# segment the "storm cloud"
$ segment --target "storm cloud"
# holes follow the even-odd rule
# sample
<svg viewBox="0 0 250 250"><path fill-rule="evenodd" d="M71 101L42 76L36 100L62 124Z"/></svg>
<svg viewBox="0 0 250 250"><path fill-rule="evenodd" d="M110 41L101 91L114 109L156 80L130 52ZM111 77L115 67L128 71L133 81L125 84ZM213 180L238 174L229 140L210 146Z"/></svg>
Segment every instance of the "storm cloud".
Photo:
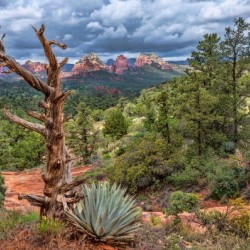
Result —
<svg viewBox="0 0 250 250"><path fill-rule="evenodd" d="M67 44L69 48L65 51L56 48L56 54L60 57L69 56L73 63L86 53L95 52L105 60L116 56L122 53L129 57L134 56L141 52L154 52L167 59L183 59L189 56L205 33L217 33L222 37L225 27L233 25L233 19L242 16L249 22L250 0L220 0L216 1L208 0L139 0L73 0L69 1L53 0L36 1L32 0L0 0L0 17L1 33L6 33L5 44L9 54L21 62L28 59L37 60L44 60L43 52L31 25L39 28L41 24L46 24L46 36L50 39L56 39Z"/></svg>

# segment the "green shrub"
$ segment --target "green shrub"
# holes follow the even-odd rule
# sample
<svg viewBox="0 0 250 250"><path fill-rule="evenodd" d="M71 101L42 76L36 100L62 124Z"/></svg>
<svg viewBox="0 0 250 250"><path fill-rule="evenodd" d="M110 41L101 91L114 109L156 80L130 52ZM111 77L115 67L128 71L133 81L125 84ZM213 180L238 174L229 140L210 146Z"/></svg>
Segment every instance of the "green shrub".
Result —
<svg viewBox="0 0 250 250"><path fill-rule="evenodd" d="M210 175L209 180L210 178L210 187L211 197L221 200L221 199L236 198L239 194L239 189L240 191L239 184L237 178L238 176L236 172L232 169L227 166L223 166L217 170L215 174Z"/></svg>
<svg viewBox="0 0 250 250"><path fill-rule="evenodd" d="M188 166L182 171L174 173L166 179L169 181L173 184L178 187L187 187L197 185L201 174L199 170L195 169L190 166Z"/></svg>
<svg viewBox="0 0 250 250"><path fill-rule="evenodd" d="M38 225L38 232L43 235L54 235L56 236L62 233L64 229L65 226L63 222L58 220L43 218Z"/></svg>
<svg viewBox="0 0 250 250"><path fill-rule="evenodd" d="M4 205L5 196L6 188L4 186L4 178L0 173L0 210Z"/></svg>
<svg viewBox="0 0 250 250"><path fill-rule="evenodd" d="M176 216L180 213L185 212L183 211L189 212L193 212L198 206L198 199L197 195L191 193L187 193L180 191L176 191L171 194L168 202L167 213L171 215L176 215Z"/></svg>
<svg viewBox="0 0 250 250"><path fill-rule="evenodd" d="M114 164L107 168L107 176L112 182L116 182L122 185L126 186L131 193L135 193L140 190L155 184L159 182L163 183L166 178L166 176L173 172L177 162L181 157L174 155L174 146L167 144L165 140L158 136L153 134L147 134L140 138L136 139L138 140L132 142L126 149L125 153L124 153L116 158Z"/></svg>
<svg viewBox="0 0 250 250"><path fill-rule="evenodd" d="M134 199L128 195L125 195L126 191L115 185L112 186L108 183L100 183L96 186L93 182L92 186L84 185L82 188L84 199L79 202L73 211L67 211L66 214L70 222L78 228L78 230L89 235L94 238L100 239L103 241L117 241L130 240L134 237L133 233L140 225L138 222L141 216L141 211L136 207Z"/></svg>

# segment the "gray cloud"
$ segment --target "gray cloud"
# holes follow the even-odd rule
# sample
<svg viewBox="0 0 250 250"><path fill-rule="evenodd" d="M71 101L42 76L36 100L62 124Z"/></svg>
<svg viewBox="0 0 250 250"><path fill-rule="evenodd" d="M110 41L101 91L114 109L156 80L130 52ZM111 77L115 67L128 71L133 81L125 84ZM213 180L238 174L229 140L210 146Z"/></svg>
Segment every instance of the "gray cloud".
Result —
<svg viewBox="0 0 250 250"><path fill-rule="evenodd" d="M52 1L48 0L39 1L25 0L0 0L0 23L2 27L1 31L7 34L5 42L6 47L11 55L20 60L30 59L35 60L44 58L39 42L30 25L37 27L44 23L47 27L46 32L47 39L55 39L67 43L68 48L65 52L55 47L56 53L59 57L68 56L76 60L84 54L95 51L104 58L113 57L121 53L132 55L139 52L155 52L164 57L184 57L189 55L204 34L215 32L222 36L225 27L232 25L233 19L239 16L245 17L249 22L250 0L174 0L94 0L64 1L56 0Z"/></svg>

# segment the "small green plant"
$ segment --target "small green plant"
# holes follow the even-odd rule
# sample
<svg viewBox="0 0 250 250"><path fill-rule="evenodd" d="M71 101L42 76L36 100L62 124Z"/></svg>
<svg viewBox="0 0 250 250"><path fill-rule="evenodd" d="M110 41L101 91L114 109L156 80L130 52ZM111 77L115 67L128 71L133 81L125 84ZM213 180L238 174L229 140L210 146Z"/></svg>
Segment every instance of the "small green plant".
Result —
<svg viewBox="0 0 250 250"><path fill-rule="evenodd" d="M122 241L134 239L134 232L140 225L139 221L141 217L141 210L135 206L135 200L127 194L125 196L126 190L119 187L115 184L111 186L109 183L99 183L97 185L94 183L82 186L82 188L84 199L79 202L73 211L67 211L66 214L70 222L78 228L78 230L89 235L94 238L100 239L104 241Z"/></svg>
<svg viewBox="0 0 250 250"><path fill-rule="evenodd" d="M21 212L17 211L12 211L0 210L0 239L1 239L6 236L15 228L19 226L29 224L38 220L38 214L34 212L23 214Z"/></svg>
<svg viewBox="0 0 250 250"><path fill-rule="evenodd" d="M153 214L151 214L150 219L151 223L156 226L161 224L161 220L160 217L157 216Z"/></svg>
<svg viewBox="0 0 250 250"><path fill-rule="evenodd" d="M148 197L144 194L140 194L137 196L137 200L140 201L145 201L147 198Z"/></svg>
<svg viewBox="0 0 250 250"><path fill-rule="evenodd" d="M181 221L180 216L179 218L179 213L181 213L185 211L187 212L191 212L196 211L194 210L198 208L198 199L197 195L191 193L187 193L180 191L176 191L171 194L168 202L168 206L166 210L166 214L169 215L175 215L174 224L179 224Z"/></svg>
<svg viewBox="0 0 250 250"><path fill-rule="evenodd" d="M38 232L43 235L51 235L51 234L56 236L63 232L65 226L63 222L58 220L43 218L38 225Z"/></svg>

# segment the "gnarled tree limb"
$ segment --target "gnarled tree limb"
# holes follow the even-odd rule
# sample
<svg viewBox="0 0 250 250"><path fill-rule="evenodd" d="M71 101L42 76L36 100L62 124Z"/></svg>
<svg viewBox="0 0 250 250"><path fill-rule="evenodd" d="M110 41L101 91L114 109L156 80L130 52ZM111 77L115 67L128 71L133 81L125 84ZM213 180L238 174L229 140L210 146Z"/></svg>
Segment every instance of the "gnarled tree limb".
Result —
<svg viewBox="0 0 250 250"><path fill-rule="evenodd" d="M86 179L82 178L83 179L77 179L68 184L65 184L65 185L61 187L60 192L61 193L65 193L84 183L86 182Z"/></svg>
<svg viewBox="0 0 250 250"><path fill-rule="evenodd" d="M62 49L66 49L67 47L67 45L65 44L63 44L55 40L51 40L50 42L49 40L49 45L55 45L61 48Z"/></svg>
<svg viewBox="0 0 250 250"><path fill-rule="evenodd" d="M67 46L65 44L61 44L61 43L54 40L50 41L47 40L44 35L45 27L43 24L39 30L38 30L32 26L32 27L36 33L44 49L44 52L49 62L50 68L55 69L59 68L58 67L57 61L55 56L51 48L52 43L53 44L58 46L63 49L66 49Z"/></svg>
<svg viewBox="0 0 250 250"><path fill-rule="evenodd" d="M55 99L55 102L62 101L63 101L68 97L75 91L73 90L69 90L63 93Z"/></svg>
<svg viewBox="0 0 250 250"><path fill-rule="evenodd" d="M10 57L6 55L4 51L2 50L0 50L0 62L4 63L6 67L7 67L11 70L9 71L13 71L24 79L30 86L39 91L43 93L48 96L50 95L53 90L52 88L45 83L44 83L27 70L23 68L23 67ZM0 49L1 47L1 41L0 43Z"/></svg>
<svg viewBox="0 0 250 250"><path fill-rule="evenodd" d="M65 57L67 58L65 58L59 63L59 67L62 68L69 60L69 58Z"/></svg>
<svg viewBox="0 0 250 250"><path fill-rule="evenodd" d="M45 136L45 127L39 124L34 123L27 121L24 119L12 114L5 110L4 109L4 113L7 118L11 121L17 124L23 126L21 127L27 128L34 131L39 133L44 136Z"/></svg>
<svg viewBox="0 0 250 250"><path fill-rule="evenodd" d="M27 114L32 117L41 121L45 122L46 120L46 118L44 114L41 114L37 112L32 111L28 111Z"/></svg>

